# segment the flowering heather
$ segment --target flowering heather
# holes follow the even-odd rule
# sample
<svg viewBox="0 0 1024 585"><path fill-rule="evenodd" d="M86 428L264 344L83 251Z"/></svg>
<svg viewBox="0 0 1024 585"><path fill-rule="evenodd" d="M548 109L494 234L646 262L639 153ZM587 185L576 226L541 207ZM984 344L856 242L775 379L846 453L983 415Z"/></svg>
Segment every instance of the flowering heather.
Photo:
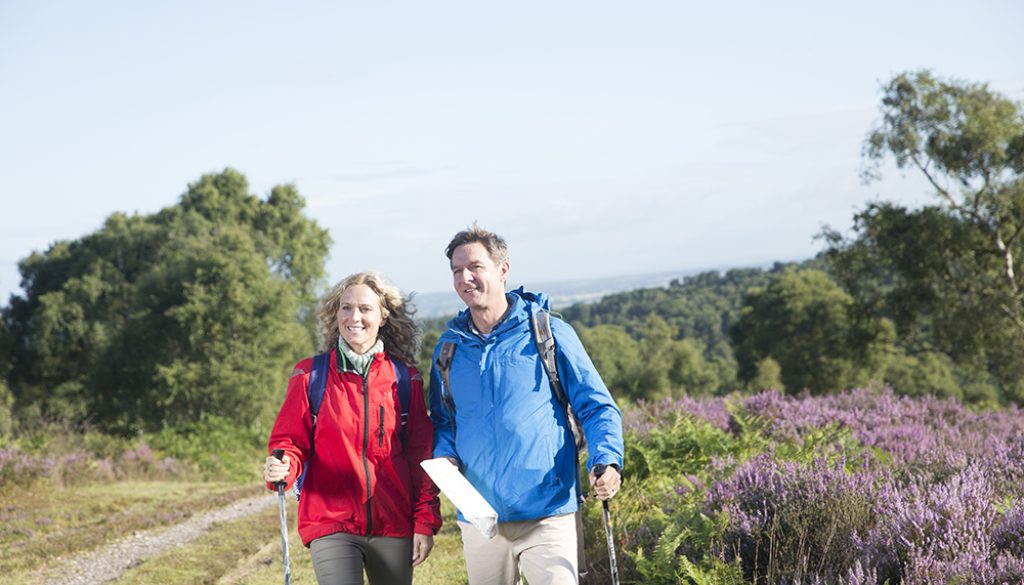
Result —
<svg viewBox="0 0 1024 585"><path fill-rule="evenodd" d="M640 401L636 407L623 413L623 427L626 432L633 432L640 436L645 436L655 427L679 413L684 413L707 421L717 428L724 430L728 430L730 426L731 416L725 401L721 398L715 398L695 399L687 396L677 399L668 398L654 402Z"/></svg>
<svg viewBox="0 0 1024 585"><path fill-rule="evenodd" d="M177 460L169 458L156 462L152 451L148 445L143 443L113 459L97 456L84 450L77 450L54 454L31 454L17 447L0 447L0 486L9 485L27 486L38 480L47 480L66 485L129 478L167 477L181 475L185 470Z"/></svg>
<svg viewBox="0 0 1024 585"><path fill-rule="evenodd" d="M842 462L836 464L818 460L807 466L799 463L776 461L766 454L755 458L739 466L730 478L717 482L706 494L707 514L725 513L729 521L724 540L723 552L727 560L737 556L742 560L745 574L756 582L834 582L855 570L864 571L856 565L860 551L857 545L865 540L878 519L875 507L883 489L874 474L866 470L854 473L847 472Z"/></svg>
<svg viewBox="0 0 1024 585"><path fill-rule="evenodd" d="M780 440L797 440L808 430L835 423L850 429L862 444L884 450L892 456L894 464L955 470L964 468L969 460L1002 458L1006 460L1011 452L1019 453L1024 442L1024 416L1016 406L1001 410L974 411L954 399L898 396L889 388L879 392L863 389L827 396L797 398L784 396L775 391L764 392L744 400L743 409L767 421L769 435Z"/></svg>
<svg viewBox="0 0 1024 585"><path fill-rule="evenodd" d="M900 574L900 562L906 564L903 571L905 583L949 582L955 578L962 579L988 575L995 579L996 572L1005 573L1008 568L997 565L1013 559L995 546L994 539L997 527L1004 525L1004 516L993 506L998 497L980 465L971 465L941 482L930 483L921 476L895 488L895 494L880 503L879 516L883 519L870 536L868 547L877 567L894 578ZM1001 582L987 577L981 582Z"/></svg>
<svg viewBox="0 0 1024 585"><path fill-rule="evenodd" d="M627 451L642 460L657 452L658 465L649 465L651 494L662 493L662 519L651 515L651 530L675 523L688 538L682 543L636 544L650 551L632 557L651 582L676 583L679 567L696 562L707 575L733 567L750 583L882 585L917 585L935 583L1024 583L1024 412L1015 407L999 410L975 410L951 399L901 397L889 390L857 390L830 396L796 398L769 391L743 398L664 401L646 405L627 415L626 424L635 439ZM705 420L722 434L684 437L701 425L679 425L680 415L686 420ZM656 553L688 557L668 568ZM672 458L691 462L685 466L672 465ZM703 459L695 457L695 447L709 456Z"/></svg>

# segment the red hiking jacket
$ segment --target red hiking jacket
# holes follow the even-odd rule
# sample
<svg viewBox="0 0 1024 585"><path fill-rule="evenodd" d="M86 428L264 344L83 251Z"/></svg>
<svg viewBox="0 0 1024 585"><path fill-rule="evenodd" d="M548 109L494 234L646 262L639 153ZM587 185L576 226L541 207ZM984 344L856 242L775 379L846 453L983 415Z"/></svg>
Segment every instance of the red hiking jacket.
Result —
<svg viewBox="0 0 1024 585"><path fill-rule="evenodd" d="M411 537L413 533L435 534L441 525L438 490L420 466L420 462L431 457L433 429L424 405L422 376L410 366L411 395L404 442L399 436L401 410L394 370L385 353L378 353L370 364L366 381L355 371L339 371L336 351L332 351L325 392L318 416L311 466L304 480L298 511L298 531L305 546L318 537L340 532L358 535ZM307 358L296 365L289 382L286 396L271 433L268 446L270 451L280 448L291 458L291 468L285 484L290 488L309 459L312 422L307 392L313 359Z"/></svg>

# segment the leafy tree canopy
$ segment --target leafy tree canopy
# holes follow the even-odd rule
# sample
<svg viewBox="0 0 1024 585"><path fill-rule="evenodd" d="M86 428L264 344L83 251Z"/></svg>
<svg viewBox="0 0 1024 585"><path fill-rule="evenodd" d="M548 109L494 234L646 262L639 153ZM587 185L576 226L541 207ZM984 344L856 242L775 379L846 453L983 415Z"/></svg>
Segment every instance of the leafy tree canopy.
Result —
<svg viewBox="0 0 1024 585"><path fill-rule="evenodd" d="M816 394L846 389L867 383L878 375L891 351L892 329L888 322L880 319L863 319L857 312L852 298L824 273L810 269L791 269L775 275L768 287L751 289L746 296L740 318L731 330L736 347L740 378L758 383L771 380L773 366L764 360L771 358L781 369L781 381L785 388L795 392L806 389Z"/></svg>
<svg viewBox="0 0 1024 585"><path fill-rule="evenodd" d="M168 423L195 422L212 413L236 415L242 420L251 420L276 403L290 362L312 351L312 333L301 323L312 307L329 245L328 233L301 213L305 203L293 186L276 186L265 200L250 194L245 176L229 168L221 173L206 175L188 187L178 204L151 215L112 214L98 231L73 241L56 242L44 253L34 253L19 263L25 296L13 296L2 314L12 344L9 380L17 409L27 415L57 416L74 421L89 421L120 432L157 429Z"/></svg>
<svg viewBox="0 0 1024 585"><path fill-rule="evenodd" d="M1020 105L979 84L939 79L926 71L897 75L883 89L882 120L865 141L866 178L878 178L882 162L892 159L898 167L916 169L935 189L937 203L914 211L891 203L874 203L856 216L853 236L847 237L826 229L827 259L836 276L864 312L893 319L902 346L918 364L943 364L932 353L946 354L969 379L994 379L1008 399L1020 400L1024 381L1024 298L1021 259L1024 250L1024 111ZM947 382L935 382L946 389Z"/></svg>

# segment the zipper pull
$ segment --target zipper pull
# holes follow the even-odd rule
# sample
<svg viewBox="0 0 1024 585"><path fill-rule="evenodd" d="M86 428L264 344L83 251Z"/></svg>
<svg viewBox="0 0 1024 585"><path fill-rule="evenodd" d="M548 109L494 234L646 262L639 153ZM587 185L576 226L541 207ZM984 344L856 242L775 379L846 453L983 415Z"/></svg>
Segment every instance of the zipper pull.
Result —
<svg viewBox="0 0 1024 585"><path fill-rule="evenodd" d="M382 404L379 408L379 424L380 422L379 431L379 442L378 446L383 448L384 434L385 436L384 421L384 407Z"/></svg>

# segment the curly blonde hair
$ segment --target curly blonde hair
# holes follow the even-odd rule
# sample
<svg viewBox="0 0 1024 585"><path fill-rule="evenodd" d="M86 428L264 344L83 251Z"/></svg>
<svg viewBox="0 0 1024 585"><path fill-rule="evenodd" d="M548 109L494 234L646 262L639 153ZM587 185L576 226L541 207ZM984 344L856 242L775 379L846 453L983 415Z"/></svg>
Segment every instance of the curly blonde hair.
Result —
<svg viewBox="0 0 1024 585"><path fill-rule="evenodd" d="M413 317L415 310L397 287L377 272L367 271L350 275L339 282L320 300L317 312L319 333L321 340L320 352L332 350L338 346L339 329L337 317L341 297L348 288L361 284L367 286L376 293L380 300L382 317L386 318L377 335L383 340L386 353L409 365L414 365L418 332Z"/></svg>

